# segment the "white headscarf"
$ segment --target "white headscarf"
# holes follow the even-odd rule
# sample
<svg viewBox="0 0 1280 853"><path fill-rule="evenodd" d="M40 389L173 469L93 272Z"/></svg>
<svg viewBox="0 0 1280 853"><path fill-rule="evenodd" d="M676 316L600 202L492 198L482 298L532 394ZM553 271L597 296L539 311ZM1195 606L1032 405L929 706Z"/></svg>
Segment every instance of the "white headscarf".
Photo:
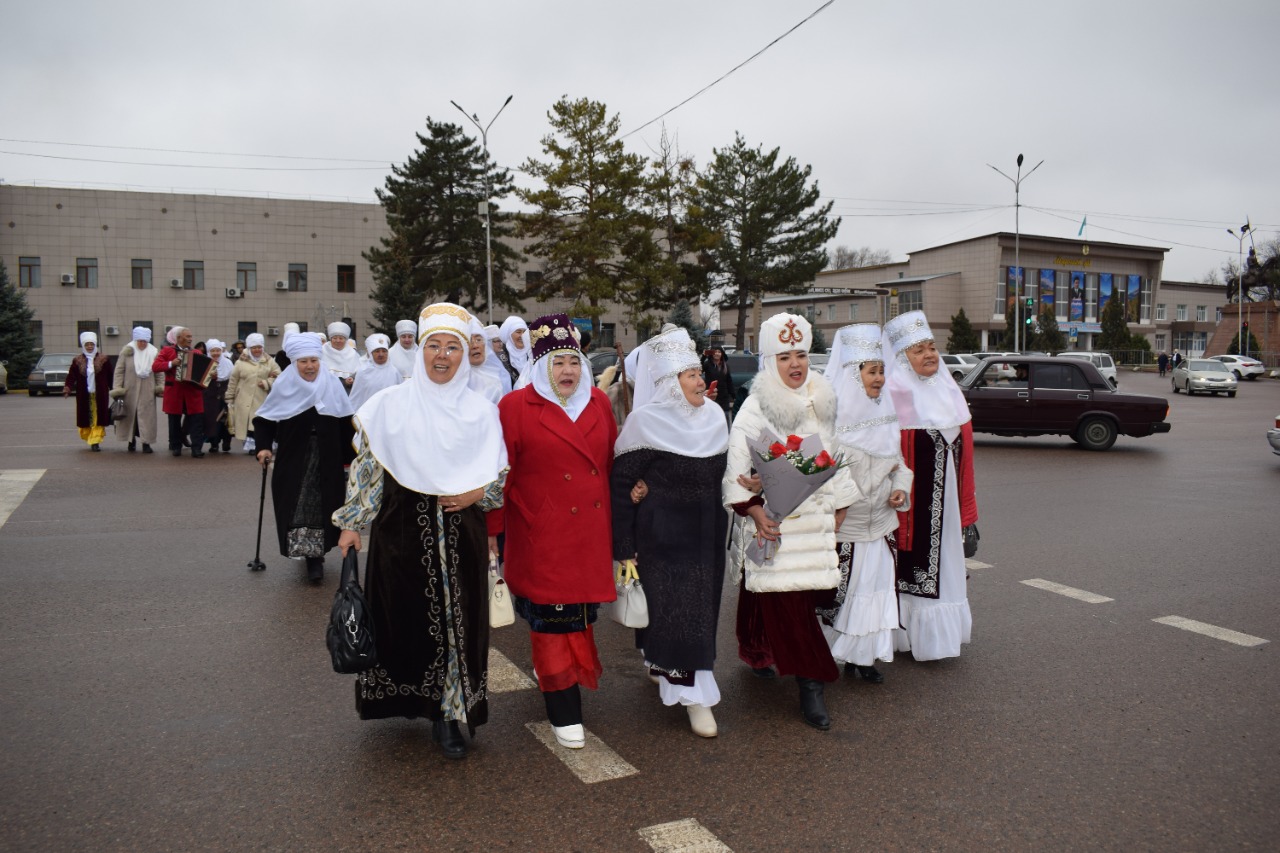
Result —
<svg viewBox="0 0 1280 853"><path fill-rule="evenodd" d="M349 338L350 330L346 323L336 322L328 326L329 336L340 334L348 338L342 349L336 349L332 343L324 343L321 357L323 366L327 371L340 377L352 377L360 370L362 362L360 354L354 342Z"/></svg>
<svg viewBox="0 0 1280 853"><path fill-rule="evenodd" d="M98 352L97 344L98 340L96 333L89 331L80 333L79 338L82 352L86 358L86 380L89 393L94 393L94 379L95 375L94 366L94 361ZM91 342L96 346L93 353L88 352L85 348L85 343Z"/></svg>
<svg viewBox="0 0 1280 853"><path fill-rule="evenodd" d="M519 373L523 373L531 361L532 344L527 325L523 319L517 316L509 316L502 324L500 328L500 336L512 367ZM523 337L524 349L516 349L512 341L513 334L518 330L523 330L525 333Z"/></svg>
<svg viewBox="0 0 1280 853"><path fill-rule="evenodd" d="M728 427L720 406L706 403L696 406L688 402L679 384L679 374L690 369L701 369L694 343L685 329L679 328L648 340L640 347L636 368L636 407L626 420L615 444L615 453L619 455L637 449L656 449L687 457L706 458L726 451L728 440Z"/></svg>
<svg viewBox="0 0 1280 853"><path fill-rule="evenodd" d="M416 342L417 322L410 320L401 320L396 323L397 340L390 348L389 362L400 374L403 379L408 379L415 371L415 365L420 359L420 351ZM406 349L399 340L399 336L406 333L411 333L415 335L415 343Z"/></svg>
<svg viewBox="0 0 1280 853"><path fill-rule="evenodd" d="M300 325L295 322L289 322L284 324L283 329L283 334L281 342L282 350L286 347L290 336L300 332Z"/></svg>
<svg viewBox="0 0 1280 853"><path fill-rule="evenodd" d="M214 349L218 349L222 351L216 359L217 367L217 381L225 381L229 379L234 367L232 360L227 357L225 342L215 338L210 338L206 343L206 349L212 359Z"/></svg>
<svg viewBox="0 0 1280 853"><path fill-rule="evenodd" d="M469 365L464 353L457 372L447 384L436 384L421 366L415 368L409 380L373 397L362 405L355 416L364 441L379 464L402 485L421 494L454 495L481 488L496 480L508 462L497 407L468 387ZM419 318L418 343L435 333L456 335L466 350L471 316L463 309L450 303L439 303L425 307Z"/></svg>
<svg viewBox="0 0 1280 853"><path fill-rule="evenodd" d="M891 367L886 363L882 332L877 324L854 324L837 330L825 374L833 387L837 398L836 423L836 439L839 444L860 450L872 456L884 458L896 458L900 453L900 436L895 408L886 384L877 398L868 397L859 366L868 362L885 363L886 374Z"/></svg>
<svg viewBox="0 0 1280 853"><path fill-rule="evenodd" d="M342 382L322 367L315 379L309 382L298 373L296 360L305 357L318 357L322 354L319 334L295 332L285 342L285 352L292 362L277 378L256 415L277 422L289 419L314 407L321 416L348 417L355 413Z"/></svg>
<svg viewBox="0 0 1280 853"><path fill-rule="evenodd" d="M552 350L531 363L527 372L529 383L541 397L563 408L571 420L576 422L589 403L593 386L589 361L578 349ZM576 356L582 365L581 378L577 387L567 399L561 399L552 384L551 377L553 357L561 354Z"/></svg>
<svg viewBox="0 0 1280 853"><path fill-rule="evenodd" d="M149 378L152 374L152 367L158 355L158 349L151 344L152 332L148 327L139 326L134 328L132 332L133 348L133 366L135 374L140 378ZM140 340L143 346L137 345Z"/></svg>
<svg viewBox="0 0 1280 853"><path fill-rule="evenodd" d="M481 366L472 368L471 388L481 391L486 397L496 403L501 397L513 389L510 375L490 345L490 330L497 330L496 326L485 327L474 317L469 334L483 336L485 343L485 361Z"/></svg>
<svg viewBox="0 0 1280 853"><path fill-rule="evenodd" d="M176 325L171 327L166 334L166 339L167 343L177 348L177 337L181 332L186 330L186 327Z"/></svg>
<svg viewBox="0 0 1280 853"><path fill-rule="evenodd" d="M370 357L357 374L351 389L350 398L353 409L358 409L375 394L384 389L400 384L403 379L399 371L389 361L380 365L373 360L372 355L375 349L390 349L391 345L387 336L382 334L373 334L366 338L366 351Z"/></svg>
<svg viewBox="0 0 1280 853"><path fill-rule="evenodd" d="M972 419L967 404L954 379L939 359L939 369L933 376L923 377L917 374L911 366L905 351L912 346L925 340L935 340L923 311L911 311L890 320L884 327L885 336L895 355L893 369L887 370L886 389L890 391L899 417L901 429L945 429L958 427Z"/></svg>

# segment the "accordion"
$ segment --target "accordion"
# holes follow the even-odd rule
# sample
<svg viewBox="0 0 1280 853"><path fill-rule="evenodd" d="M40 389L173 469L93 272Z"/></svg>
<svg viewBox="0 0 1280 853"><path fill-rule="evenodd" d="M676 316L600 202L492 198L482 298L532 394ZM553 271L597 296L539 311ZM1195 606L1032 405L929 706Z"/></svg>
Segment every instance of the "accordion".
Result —
<svg viewBox="0 0 1280 853"><path fill-rule="evenodd" d="M217 363L209 357L196 351L184 351L180 353L179 362L175 367L175 377L177 381L192 383L206 389L217 375Z"/></svg>

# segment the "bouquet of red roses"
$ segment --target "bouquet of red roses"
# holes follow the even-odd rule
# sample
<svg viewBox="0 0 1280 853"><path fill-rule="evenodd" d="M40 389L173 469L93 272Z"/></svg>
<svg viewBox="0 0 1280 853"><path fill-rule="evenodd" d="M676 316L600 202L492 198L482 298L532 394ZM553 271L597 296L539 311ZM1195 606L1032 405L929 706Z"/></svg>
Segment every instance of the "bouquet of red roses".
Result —
<svg viewBox="0 0 1280 853"><path fill-rule="evenodd" d="M767 432L762 432L757 440L748 439L747 444L756 463L755 468L761 478L766 511L773 520L780 521L793 512L829 480L845 464L839 456L833 456L823 448L820 436L815 434L804 438L794 435L788 435L785 443ZM775 541L753 540L747 549L747 557L760 566L771 560L781 543L780 537Z"/></svg>

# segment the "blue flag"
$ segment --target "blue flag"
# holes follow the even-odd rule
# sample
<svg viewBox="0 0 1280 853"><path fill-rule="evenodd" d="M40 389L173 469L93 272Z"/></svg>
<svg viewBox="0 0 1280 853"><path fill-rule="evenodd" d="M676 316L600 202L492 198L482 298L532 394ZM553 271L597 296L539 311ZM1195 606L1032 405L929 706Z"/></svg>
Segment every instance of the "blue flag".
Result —
<svg viewBox="0 0 1280 853"><path fill-rule="evenodd" d="M1087 224L1087 214L1082 220L1080 228L1078 232L1078 236L1081 236Z"/></svg>

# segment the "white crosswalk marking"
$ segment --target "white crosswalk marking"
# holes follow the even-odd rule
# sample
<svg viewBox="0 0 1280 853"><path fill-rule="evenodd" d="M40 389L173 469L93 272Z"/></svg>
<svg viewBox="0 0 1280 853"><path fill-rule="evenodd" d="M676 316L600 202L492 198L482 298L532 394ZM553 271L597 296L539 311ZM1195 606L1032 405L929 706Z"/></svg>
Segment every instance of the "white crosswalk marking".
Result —
<svg viewBox="0 0 1280 853"><path fill-rule="evenodd" d="M493 693L502 693L534 688L538 685L526 675L504 655L499 651L491 647L489 652L488 673L488 692Z"/></svg>
<svg viewBox="0 0 1280 853"><path fill-rule="evenodd" d="M691 818L647 827L638 830L638 834L657 853L732 853L731 849L696 820Z"/></svg>
<svg viewBox="0 0 1280 853"><path fill-rule="evenodd" d="M30 491L43 475L46 469L9 469L0 471L0 526L4 525L11 514L22 502Z"/></svg>
<svg viewBox="0 0 1280 853"><path fill-rule="evenodd" d="M1153 619L1154 622L1174 627L1245 647L1256 647L1269 642L1268 640L1198 621L1178 616L1166 616Z"/></svg>
<svg viewBox="0 0 1280 853"><path fill-rule="evenodd" d="M1084 602L1094 604L1110 602L1115 599L1041 579L1028 579L1020 582L1026 585L1052 592Z"/></svg>
<svg viewBox="0 0 1280 853"><path fill-rule="evenodd" d="M585 731L585 746L581 749L569 749L561 746L557 743L549 721L527 722L526 727L584 783L591 784L638 774L638 770L624 760L589 731Z"/></svg>
<svg viewBox="0 0 1280 853"><path fill-rule="evenodd" d="M992 565L969 557L966 561L966 568L972 570L992 568Z"/></svg>

